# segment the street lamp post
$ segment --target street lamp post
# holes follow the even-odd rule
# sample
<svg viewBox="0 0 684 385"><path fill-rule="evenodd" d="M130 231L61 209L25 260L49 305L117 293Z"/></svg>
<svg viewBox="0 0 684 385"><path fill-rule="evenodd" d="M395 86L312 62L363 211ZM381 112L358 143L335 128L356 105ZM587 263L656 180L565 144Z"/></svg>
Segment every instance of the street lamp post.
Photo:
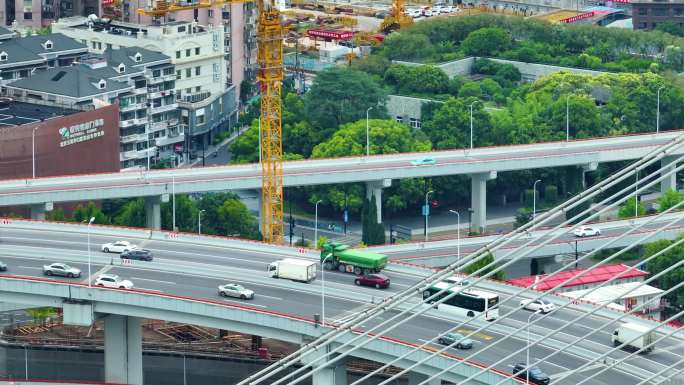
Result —
<svg viewBox="0 0 684 385"><path fill-rule="evenodd" d="M657 89L657 106L656 125L656 133L659 133L660 119L660 91L666 87L664 86L662 86Z"/></svg>
<svg viewBox="0 0 684 385"><path fill-rule="evenodd" d="M318 236L317 238L318 226L318 204L322 202L322 200L318 200L315 205L315 219L314 238L314 247L317 248Z"/></svg>
<svg viewBox="0 0 684 385"><path fill-rule="evenodd" d="M569 142L569 99L571 95L567 95L569 96L566 96L566 142Z"/></svg>
<svg viewBox="0 0 684 385"><path fill-rule="evenodd" d="M368 156L370 155L369 138L369 111L374 108L372 106L368 108L366 112L366 155Z"/></svg>
<svg viewBox="0 0 684 385"><path fill-rule="evenodd" d="M201 235L201 216L204 211L205 213L205 210L200 210L198 213L198 235Z"/></svg>
<svg viewBox="0 0 684 385"><path fill-rule="evenodd" d="M427 192L426 191L425 198L424 212L425 218L425 241L428 241L428 231L429 233L428 226L428 221L429 213L428 198L429 194L433 193L433 190L431 190Z"/></svg>
<svg viewBox="0 0 684 385"><path fill-rule="evenodd" d="M527 339L526 360L526 383L529 384L530 354L530 326L531 318L535 315L540 313L542 309L540 309L531 314L528 318L527 327Z"/></svg>
<svg viewBox="0 0 684 385"><path fill-rule="evenodd" d="M176 225L175 206L175 176L172 175L172 231L175 232L176 230Z"/></svg>
<svg viewBox="0 0 684 385"><path fill-rule="evenodd" d="M533 207L532 220L534 220L536 215L536 187L537 183L542 182L539 179L535 181L533 185Z"/></svg>
<svg viewBox="0 0 684 385"><path fill-rule="evenodd" d="M90 228L95 219L95 217L91 217L88 223L87 228L87 237L88 259L88 286L90 289L91 285L91 257L90 236Z"/></svg>
<svg viewBox="0 0 684 385"><path fill-rule="evenodd" d="M322 303L322 309L321 324L324 328L325 326L325 282L324 275L325 267L325 263L329 258L333 256L333 255L334 254L330 253L322 260L321 265L321 273L322 295L321 299Z"/></svg>
<svg viewBox="0 0 684 385"><path fill-rule="evenodd" d="M35 179L36 177L36 170L35 149L35 135L36 131L40 128L40 124L32 129L32 178Z"/></svg>
<svg viewBox="0 0 684 385"><path fill-rule="evenodd" d="M452 213L456 214L457 216L457 266L460 262L460 213L454 210L448 210Z"/></svg>
<svg viewBox="0 0 684 385"><path fill-rule="evenodd" d="M478 102L480 101L478 100L474 100L470 105L470 149L473 149L473 105Z"/></svg>

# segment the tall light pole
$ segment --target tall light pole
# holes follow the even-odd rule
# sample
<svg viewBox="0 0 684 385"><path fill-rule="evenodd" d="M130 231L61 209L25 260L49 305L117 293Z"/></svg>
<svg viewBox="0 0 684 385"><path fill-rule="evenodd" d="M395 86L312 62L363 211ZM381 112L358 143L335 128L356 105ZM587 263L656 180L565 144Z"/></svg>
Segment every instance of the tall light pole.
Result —
<svg viewBox="0 0 684 385"><path fill-rule="evenodd" d="M91 217L88 223L87 228L87 237L88 259L88 286L90 289L92 280L91 277L91 257L90 236L90 228L95 219L95 217Z"/></svg>
<svg viewBox="0 0 684 385"><path fill-rule="evenodd" d="M172 175L172 231L175 232L176 230L176 224L175 205L175 177L176 176Z"/></svg>
<svg viewBox="0 0 684 385"><path fill-rule="evenodd" d="M426 191L425 198L424 212L425 216L425 241L428 241L428 231L429 233L428 226L429 209L428 202L428 198L429 194L433 193L433 190L431 190L427 192Z"/></svg>
<svg viewBox="0 0 684 385"><path fill-rule="evenodd" d="M473 105L478 102L480 101L478 100L474 100L470 105L470 149L474 148L473 147Z"/></svg>
<svg viewBox="0 0 684 385"><path fill-rule="evenodd" d="M571 95L567 95L566 98L566 142L569 142L569 99Z"/></svg>
<svg viewBox="0 0 684 385"><path fill-rule="evenodd" d="M36 169L35 150L35 135L36 131L40 128L41 125L37 125L37 126L33 128L32 133L32 179L36 179Z"/></svg>
<svg viewBox="0 0 684 385"><path fill-rule="evenodd" d="M531 314L528 318L527 327L527 339L526 360L526 383L529 384L530 354L530 326L531 318L535 315L539 314L542 310L540 309Z"/></svg>
<svg viewBox="0 0 684 385"><path fill-rule="evenodd" d="M369 138L369 111L374 108L372 106L368 108L366 112L366 155L368 156L370 155Z"/></svg>
<svg viewBox="0 0 684 385"><path fill-rule="evenodd" d="M318 226L318 204L322 202L322 200L318 200L315 205L315 219L314 238L314 247L317 248L318 236L317 238Z"/></svg>
<svg viewBox="0 0 684 385"><path fill-rule="evenodd" d="M200 210L198 213L198 235L201 235L201 216L204 211L205 213L205 210Z"/></svg>
<svg viewBox="0 0 684 385"><path fill-rule="evenodd" d="M656 133L659 133L660 119L660 91L666 87L664 86L662 86L657 89L657 106L656 125Z"/></svg>
<svg viewBox="0 0 684 385"><path fill-rule="evenodd" d="M534 220L536 215L536 184L542 181L539 179L535 181L533 185L533 207L532 220Z"/></svg>
<svg viewBox="0 0 684 385"><path fill-rule="evenodd" d="M334 254L330 253L322 260L321 265L321 272L322 294L321 298L322 302L322 309L321 324L324 328L325 326L325 278L324 280L325 263L329 258L333 256L333 255Z"/></svg>
<svg viewBox="0 0 684 385"><path fill-rule="evenodd" d="M456 214L457 216L457 266L459 262L460 263L460 213L454 210L448 210L452 213Z"/></svg>

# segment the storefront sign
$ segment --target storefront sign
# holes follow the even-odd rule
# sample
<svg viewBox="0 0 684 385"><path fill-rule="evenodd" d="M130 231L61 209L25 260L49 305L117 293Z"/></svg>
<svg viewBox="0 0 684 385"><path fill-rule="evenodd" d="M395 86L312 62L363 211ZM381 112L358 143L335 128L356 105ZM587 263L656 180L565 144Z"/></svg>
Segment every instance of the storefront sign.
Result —
<svg viewBox="0 0 684 385"><path fill-rule="evenodd" d="M92 140L105 135L103 129L104 123L104 119L97 119L92 121L91 121L70 126L71 127L63 127L58 130L61 137L60 147L65 147L74 144Z"/></svg>

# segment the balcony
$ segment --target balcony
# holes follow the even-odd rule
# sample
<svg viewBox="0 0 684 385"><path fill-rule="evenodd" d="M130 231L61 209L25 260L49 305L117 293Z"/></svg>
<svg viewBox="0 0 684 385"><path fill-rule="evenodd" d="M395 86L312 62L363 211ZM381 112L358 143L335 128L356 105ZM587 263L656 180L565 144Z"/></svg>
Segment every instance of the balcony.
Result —
<svg viewBox="0 0 684 385"><path fill-rule="evenodd" d="M201 107L207 105L212 101L211 96L211 92L207 91L197 93L178 95L176 99L180 107L188 107L192 108Z"/></svg>
<svg viewBox="0 0 684 385"><path fill-rule="evenodd" d="M156 114L171 111L178 109L178 104L176 103L171 103L169 104L164 105L157 107L153 107L151 110L151 114Z"/></svg>
<svg viewBox="0 0 684 385"><path fill-rule="evenodd" d="M120 111L122 112L129 111L146 108L146 107L145 103L133 103L125 106L121 105L120 106Z"/></svg>
<svg viewBox="0 0 684 385"><path fill-rule="evenodd" d="M152 156L156 150L154 147L150 147L150 148L138 151L139 150L133 150L122 152L120 154L120 161L124 161L132 159L138 159L143 158L143 159L147 157L148 149L149 151L150 156Z"/></svg>
<svg viewBox="0 0 684 385"><path fill-rule="evenodd" d="M120 139L121 143L141 142L147 140L147 135L146 133L142 133L140 134L136 134L124 136Z"/></svg>
<svg viewBox="0 0 684 385"><path fill-rule="evenodd" d="M146 94L148 91L146 86L144 87L139 88L135 88L131 91L135 94Z"/></svg>
<svg viewBox="0 0 684 385"><path fill-rule="evenodd" d="M175 143L184 142L185 138L184 134L178 134L180 135L161 137L156 139L156 145L159 146L164 146Z"/></svg>
<svg viewBox="0 0 684 385"><path fill-rule="evenodd" d="M174 89L166 90L159 90L159 88L149 89L148 98L151 99L155 99L169 95L173 95L175 94L175 90Z"/></svg>

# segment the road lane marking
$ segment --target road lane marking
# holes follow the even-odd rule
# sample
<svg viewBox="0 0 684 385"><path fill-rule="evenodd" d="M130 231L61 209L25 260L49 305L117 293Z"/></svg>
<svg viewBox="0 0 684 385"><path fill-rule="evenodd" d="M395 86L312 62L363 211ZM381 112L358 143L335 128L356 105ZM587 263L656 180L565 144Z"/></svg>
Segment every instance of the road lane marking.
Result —
<svg viewBox="0 0 684 385"><path fill-rule="evenodd" d="M283 298L271 296L260 294L256 294L254 295L260 298L268 298L273 299L279 301L283 301Z"/></svg>
<svg viewBox="0 0 684 385"><path fill-rule="evenodd" d="M151 279L139 277L131 277L132 280L139 280L152 282L159 283L167 284L176 285L176 282L167 281Z"/></svg>
<svg viewBox="0 0 684 385"><path fill-rule="evenodd" d="M156 289L151 289L147 288L137 287L134 286L133 289L135 289L147 291L163 293L164 291Z"/></svg>
<svg viewBox="0 0 684 385"><path fill-rule="evenodd" d="M236 304L250 306L254 306L263 308L267 308L267 306L258 304L251 303L243 301L239 301L227 299L224 298L223 301L228 302L234 303Z"/></svg>
<svg viewBox="0 0 684 385"><path fill-rule="evenodd" d="M31 269L42 270L42 267L28 266L18 266L18 268Z"/></svg>
<svg viewBox="0 0 684 385"><path fill-rule="evenodd" d="M457 328L456 331L467 336L479 338L483 339L487 341L494 339L494 336L493 336L479 332L469 335L473 332L473 330L462 328Z"/></svg>
<svg viewBox="0 0 684 385"><path fill-rule="evenodd" d="M106 265L101 268L101 269L97 271L92 275L82 280L81 281L82 284L86 284L93 281L93 277L96 277L100 275L104 274L108 271L114 266L110 265Z"/></svg>
<svg viewBox="0 0 684 385"><path fill-rule="evenodd" d="M533 362L542 362L546 364L552 365L562 369L565 371L570 371L571 369L555 363L544 359L533 357Z"/></svg>
<svg viewBox="0 0 684 385"><path fill-rule="evenodd" d="M549 376L552 380L555 380L564 375L570 373L574 374L581 373L600 368L604 366L601 362L600 364L598 364L590 365L586 367L579 370L575 369L576 370L568 370L564 372L557 373Z"/></svg>

